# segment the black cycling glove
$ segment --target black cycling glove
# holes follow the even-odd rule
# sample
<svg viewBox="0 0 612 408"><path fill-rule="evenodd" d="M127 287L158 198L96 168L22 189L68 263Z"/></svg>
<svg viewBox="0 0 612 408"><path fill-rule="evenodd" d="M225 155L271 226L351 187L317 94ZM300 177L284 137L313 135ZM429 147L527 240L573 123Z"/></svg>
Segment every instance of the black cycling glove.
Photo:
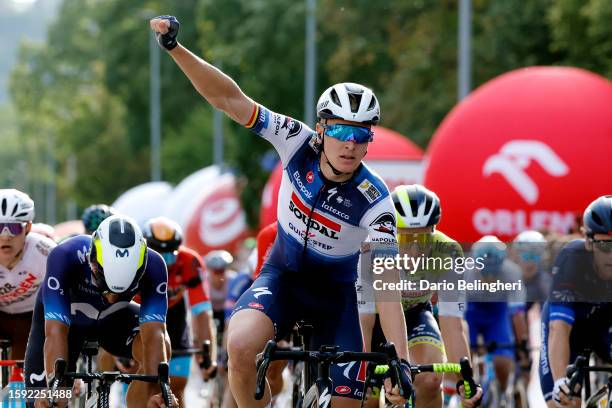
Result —
<svg viewBox="0 0 612 408"><path fill-rule="evenodd" d="M162 15L155 18L160 19L169 20L170 24L167 34L162 34L156 31L156 38L159 44L167 50L169 51L175 48L178 44L177 40L180 24L176 17L168 15Z"/></svg>

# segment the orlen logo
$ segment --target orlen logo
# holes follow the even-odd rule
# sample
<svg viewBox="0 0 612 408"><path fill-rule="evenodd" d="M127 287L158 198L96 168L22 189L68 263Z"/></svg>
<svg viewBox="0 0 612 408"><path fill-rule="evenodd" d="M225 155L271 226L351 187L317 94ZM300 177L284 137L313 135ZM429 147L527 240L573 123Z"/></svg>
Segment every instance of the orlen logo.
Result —
<svg viewBox="0 0 612 408"><path fill-rule="evenodd" d="M540 165L548 174L554 177L563 177L569 173L569 168L557 154L546 144L542 142L533 140L513 140L502 146L499 153L488 158L485 162L483 168L483 175L487 177L495 173L501 174L520 196L529 204L534 204L538 201L539 193L538 187L525 171L531 163L533 161Z"/></svg>
<svg viewBox="0 0 612 408"><path fill-rule="evenodd" d="M201 211L200 226L199 232L200 238L204 244L213 247L217 247L229 243L241 234L244 230L246 225L245 220L245 216L242 210L238 199L232 196L215 199L211 199L208 203L204 205Z"/></svg>

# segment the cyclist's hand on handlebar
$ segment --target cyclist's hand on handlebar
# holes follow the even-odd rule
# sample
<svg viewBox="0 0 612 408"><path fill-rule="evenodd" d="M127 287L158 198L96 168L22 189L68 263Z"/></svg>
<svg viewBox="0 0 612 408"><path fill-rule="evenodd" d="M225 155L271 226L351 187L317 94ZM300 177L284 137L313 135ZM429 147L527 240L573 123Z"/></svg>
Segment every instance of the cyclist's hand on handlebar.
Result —
<svg viewBox="0 0 612 408"><path fill-rule="evenodd" d="M147 403L146 408L166 408L163 398L161 393L152 396L148 399ZM173 407L178 407L179 405L178 399L174 396L175 395L171 393L170 392L169 397L171 399L171 403Z"/></svg>
<svg viewBox="0 0 612 408"><path fill-rule="evenodd" d="M217 364L216 362L213 362L211 366L208 368L202 368L200 369L202 377L204 381L207 381L215 377L217 369L218 369Z"/></svg>
<svg viewBox="0 0 612 408"><path fill-rule="evenodd" d="M156 38L160 46L169 51L175 48L178 44L177 40L180 24L176 17L167 15L161 15L150 20L151 29L155 32Z"/></svg>
<svg viewBox="0 0 612 408"><path fill-rule="evenodd" d="M410 366L405 360L401 360L400 367L400 380L402 387L403 395L400 395L400 388L396 385L392 387L391 378L385 378L385 387L386 397L392 404L401 406L405 405L412 395L413 389L411 378Z"/></svg>
<svg viewBox="0 0 612 408"><path fill-rule="evenodd" d="M483 394L483 390L480 384L476 384L476 394L472 397L468 399L465 399L465 392L464 388L463 381L459 381L457 388L458 391L461 396L461 402L463 408L475 408L481 405Z"/></svg>
<svg viewBox="0 0 612 408"><path fill-rule="evenodd" d="M579 397L580 391L580 385L579 383L573 391L575 392L571 394L569 387L569 380L566 378L559 378L554 384L552 398L556 405L560 407L571 407L575 406L579 407L581 398ZM575 399L574 397L578 395ZM576 406L576 402L578 403Z"/></svg>

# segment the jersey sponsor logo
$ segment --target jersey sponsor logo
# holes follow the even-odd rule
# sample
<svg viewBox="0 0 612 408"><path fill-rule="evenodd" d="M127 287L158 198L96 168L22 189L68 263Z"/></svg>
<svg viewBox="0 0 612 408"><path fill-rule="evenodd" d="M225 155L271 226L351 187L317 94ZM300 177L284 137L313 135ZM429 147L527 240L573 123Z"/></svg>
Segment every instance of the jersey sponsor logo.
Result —
<svg viewBox="0 0 612 408"><path fill-rule="evenodd" d="M265 307L261 304L256 302L250 302L249 304L248 302L248 307L255 308L253 309L263 310L264 308Z"/></svg>
<svg viewBox="0 0 612 408"><path fill-rule="evenodd" d="M312 199L313 195L311 191L309 191L303 183L300 176L299 172L296 170L293 174L293 176L295 180L295 182L299 188L299 189L308 199Z"/></svg>
<svg viewBox="0 0 612 408"><path fill-rule="evenodd" d="M302 128L302 124L298 121L288 117L286 117L281 129L288 129L288 133L286 137L286 140L296 136L301 132Z"/></svg>
<svg viewBox="0 0 612 408"><path fill-rule="evenodd" d="M294 215L298 219L311 230L316 231L329 238L337 240L341 229L341 225L319 213L310 210L298 197L294 192L289 203L289 209ZM309 220L309 215L312 211L312 215Z"/></svg>
<svg viewBox="0 0 612 408"><path fill-rule="evenodd" d="M16 286L6 283L4 287L0 288L0 302L4 305L24 300L27 298L32 296L40 285L36 276L32 273L28 273L27 277Z"/></svg>
<svg viewBox="0 0 612 408"><path fill-rule="evenodd" d="M49 244L43 241L38 241L40 242L37 242L35 247L43 256L47 257L49 253L51 248Z"/></svg>
<svg viewBox="0 0 612 408"><path fill-rule="evenodd" d="M352 391L350 387L346 386L342 385L344 386L338 386L335 388L335 392L338 394L343 395L348 394Z"/></svg>
<svg viewBox="0 0 612 408"><path fill-rule="evenodd" d="M396 224L394 215L388 212L385 212L377 217L370 225L375 231L389 234L395 238L395 232Z"/></svg>
<svg viewBox="0 0 612 408"><path fill-rule="evenodd" d="M281 125L281 118L279 115L275 115L274 119L275 131L274 135L277 136L278 136Z"/></svg>
<svg viewBox="0 0 612 408"><path fill-rule="evenodd" d="M367 179L364 179L357 187L360 192L364 195L369 203L372 203L382 196L381 192Z"/></svg>
<svg viewBox="0 0 612 408"><path fill-rule="evenodd" d="M569 168L565 162L546 144L540 141L532 140L513 140L503 145L498 153L490 157L484 162L483 169L483 175L486 177L496 173L500 173L516 192L529 204L534 204L538 201L539 193L538 185L527 175L525 171L533 161L540 165L545 172L554 177L563 177L569 173Z"/></svg>
<svg viewBox="0 0 612 408"><path fill-rule="evenodd" d="M83 264L87 262L87 255L89 251L87 247L84 245L82 248L82 249L77 250L77 255L79 262Z"/></svg>
<svg viewBox="0 0 612 408"><path fill-rule="evenodd" d="M269 289L268 291L268 287L257 287L259 288L254 288L253 291L255 294L254 296L257 300L260 296L267 295L272 295L272 293Z"/></svg>
<svg viewBox="0 0 612 408"><path fill-rule="evenodd" d="M163 295L167 293L167 283L165 282L161 282L156 288L157 293Z"/></svg>
<svg viewBox="0 0 612 408"><path fill-rule="evenodd" d="M129 251L126 249L117 249L115 254L117 258L121 257L122 258L128 256L129 256Z"/></svg>
<svg viewBox="0 0 612 408"><path fill-rule="evenodd" d="M344 219L349 220L349 215L338 210L328 204L324 202L321 203L322 208L323 208L328 211L335 215L336 215Z"/></svg>
<svg viewBox="0 0 612 408"><path fill-rule="evenodd" d="M334 248L332 245L329 245L321 242L314 239L310 239L315 237L315 233L309 233L308 236L309 236L308 245L310 247L317 247L322 249L328 251ZM302 231L298 229L295 225L290 222L289 225L290 229L297 234L303 239L305 238L305 231Z"/></svg>
<svg viewBox="0 0 612 408"><path fill-rule="evenodd" d="M306 176L306 180L309 184L313 182L314 180L314 174L312 170L308 172Z"/></svg>

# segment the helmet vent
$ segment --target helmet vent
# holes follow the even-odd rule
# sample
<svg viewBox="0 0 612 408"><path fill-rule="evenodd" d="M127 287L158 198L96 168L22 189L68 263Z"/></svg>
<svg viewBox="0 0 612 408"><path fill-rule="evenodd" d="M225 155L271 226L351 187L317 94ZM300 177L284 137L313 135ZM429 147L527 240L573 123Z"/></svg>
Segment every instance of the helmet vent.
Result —
<svg viewBox="0 0 612 408"><path fill-rule="evenodd" d="M120 248L129 248L135 245L135 233L133 228L131 224L122 220L115 220L110 223L109 229L109 242L113 245Z"/></svg>
<svg viewBox="0 0 612 408"><path fill-rule="evenodd" d="M361 103L362 95L360 94L350 93L348 94L349 98L351 112L356 113L359 109L359 107Z"/></svg>
<svg viewBox="0 0 612 408"><path fill-rule="evenodd" d="M415 218L417 216L418 210L418 201L416 200L410 199L410 203L412 214Z"/></svg>
<svg viewBox="0 0 612 408"><path fill-rule="evenodd" d="M592 213L592 218L595 223L603 227L603 222L599 216L594 210Z"/></svg>
<svg viewBox="0 0 612 408"><path fill-rule="evenodd" d="M397 196L395 195L393 195L393 200L396 211L403 217L405 217L406 216L403 208Z"/></svg>
<svg viewBox="0 0 612 408"><path fill-rule="evenodd" d="M15 216L15 214L18 210L18 205L16 202L15 204L12 211L11 215L14 216Z"/></svg>
<svg viewBox="0 0 612 408"><path fill-rule="evenodd" d="M367 109L369 111L375 108L377 102L375 97L373 95L370 101L370 102L370 103Z"/></svg>
<svg viewBox="0 0 612 408"><path fill-rule="evenodd" d="M330 93L330 96L332 100L332 102L339 106L341 106L341 103L338 95L335 89L332 89Z"/></svg>
<svg viewBox="0 0 612 408"><path fill-rule="evenodd" d="M424 213L427 214L428 214L431 209L433 201L432 201L431 197L427 196L426 195L425 202L425 206Z"/></svg>
<svg viewBox="0 0 612 408"><path fill-rule="evenodd" d="M7 202L5 197L2 201L1 207L2 211L2 214L5 215L6 215L7 206Z"/></svg>

